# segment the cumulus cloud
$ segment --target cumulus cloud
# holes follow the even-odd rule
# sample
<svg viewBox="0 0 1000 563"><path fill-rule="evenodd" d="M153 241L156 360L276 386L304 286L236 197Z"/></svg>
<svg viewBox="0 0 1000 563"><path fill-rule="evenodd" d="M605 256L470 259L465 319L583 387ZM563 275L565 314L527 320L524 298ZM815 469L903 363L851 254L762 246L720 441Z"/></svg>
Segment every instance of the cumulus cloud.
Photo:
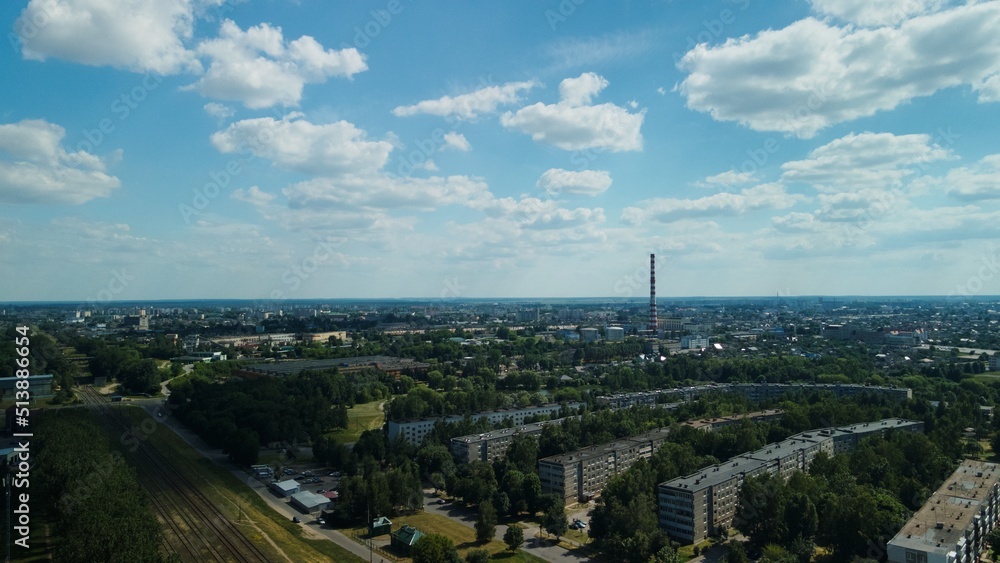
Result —
<svg viewBox="0 0 1000 563"><path fill-rule="evenodd" d="M471 146L469 142L463 134L452 131L445 134L443 138L445 143L444 148L452 148L459 151L466 152L471 150Z"/></svg>
<svg viewBox="0 0 1000 563"><path fill-rule="evenodd" d="M640 130L646 112L631 113L625 108L609 103L594 105L586 105L609 84L604 78L592 73L584 73L580 77L564 79L560 84L561 102L554 104L537 103L502 115L500 121L505 128L530 134L535 141L550 144L565 150L579 150L589 148L601 148L616 152L642 150L643 140Z"/></svg>
<svg viewBox="0 0 1000 563"><path fill-rule="evenodd" d="M938 10L946 3L941 0L908 0L904 2L897 0L810 0L813 10L821 15L831 16L846 22L869 27L888 25L895 25L914 16L930 13Z"/></svg>
<svg viewBox="0 0 1000 563"><path fill-rule="evenodd" d="M553 168L544 172L536 183L537 187L544 190L549 194L554 196L563 195L582 195L595 196L604 192L610 187L612 180L609 172L598 170L569 171L563 169Z"/></svg>
<svg viewBox="0 0 1000 563"><path fill-rule="evenodd" d="M486 205L492 198L487 185L483 180L461 176L418 178L402 178L386 175L372 177L351 176L339 178L320 178L295 184L283 190L293 208L325 206L389 209L396 208L409 208L432 210L449 205L460 205L475 207Z"/></svg>
<svg viewBox="0 0 1000 563"><path fill-rule="evenodd" d="M243 120L230 124L227 128L212 135L211 140L214 146L223 153L251 153L257 156L270 159L276 166L314 175L367 174L383 168L393 147L389 141L369 141L365 132L347 121L316 125L304 119L301 114L293 113L278 120L270 117Z"/></svg>
<svg viewBox="0 0 1000 563"><path fill-rule="evenodd" d="M566 104L572 106L580 106L590 104L592 98L605 89L609 84L606 79L592 72L586 72L575 78L567 78L560 82L559 89L561 100Z"/></svg>
<svg viewBox="0 0 1000 563"><path fill-rule="evenodd" d="M265 192L257 186L252 186L247 190L237 189L232 192L231 197L233 199L247 203L259 208L265 207L272 204L277 195Z"/></svg>
<svg viewBox="0 0 1000 563"><path fill-rule="evenodd" d="M121 185L119 179L105 172L105 163L100 157L84 151L67 152L61 145L66 130L60 126L43 120L26 120L15 123L0 125L0 200L9 203L79 204L101 197L107 197Z"/></svg>
<svg viewBox="0 0 1000 563"><path fill-rule="evenodd" d="M219 37L201 42L197 48L197 55L210 60L208 69L198 81L186 87L208 97L242 102L248 108L263 108L276 105L295 106L300 102L304 85L308 83L320 83L331 77L350 77L367 69L364 56L353 47L339 50L326 49L311 36L303 36L289 42L284 39L282 29L265 23L243 30L231 20L226 20L220 25Z"/></svg>
<svg viewBox="0 0 1000 563"><path fill-rule="evenodd" d="M444 96L438 99L421 101L415 104L406 106L399 106L391 110L393 114L400 117L421 114L426 114L446 117L451 116L466 120L473 119L484 113L495 113L499 105L510 105L520 101L520 92L530 90L539 84L535 81L524 81L520 82L509 82L499 86L487 86L473 92L456 96Z"/></svg>
<svg viewBox="0 0 1000 563"><path fill-rule="evenodd" d="M734 169L705 178L702 182L696 184L703 187L729 187L751 183L756 180L754 172L736 172Z"/></svg>
<svg viewBox="0 0 1000 563"><path fill-rule="evenodd" d="M223 104L216 102L211 102L204 105L203 108L206 112L208 114L221 120L227 119L233 116L235 112L232 108Z"/></svg>
<svg viewBox="0 0 1000 563"><path fill-rule="evenodd" d="M1000 199L1000 154L992 154L983 158L973 166L954 168L942 177L922 177L914 182L913 189L920 191L942 191L948 195L961 200L974 201Z"/></svg>
<svg viewBox="0 0 1000 563"><path fill-rule="evenodd" d="M1000 2L985 2L966 5L904 20L898 27L858 28L850 25L842 27L808 17L783 28L727 41L720 45L700 44L686 53L677 66L688 75L678 87L691 109L708 113L717 121L735 121L755 130L784 132L808 139L827 126L890 110L913 99L931 95L947 87L966 86L979 93L979 102L996 101L1000 96L1000 16Z"/></svg>
<svg viewBox="0 0 1000 563"><path fill-rule="evenodd" d="M192 36L194 2L190 0L134 0L127 2L112 0L30 0L13 26L22 43L21 53L26 59L42 61L50 57L96 66L106 65L141 72L172 74L184 71L198 71L201 67L194 53L183 45Z"/></svg>
<svg viewBox="0 0 1000 563"><path fill-rule="evenodd" d="M953 158L951 151L932 143L930 136L922 134L899 135L867 132L859 134L852 133L811 151L807 159L787 162L782 165L782 182L803 182L822 192L854 191L866 188L893 188L901 186L905 178L932 162Z"/></svg>
<svg viewBox="0 0 1000 563"><path fill-rule="evenodd" d="M770 183L749 188L737 193L720 193L695 199L658 198L642 202L640 207L628 207L622 211L622 221L628 224L636 225L648 220L668 222L686 218L717 216L733 216L764 209L786 209L805 199L802 195L788 193L783 186L777 183Z"/></svg>

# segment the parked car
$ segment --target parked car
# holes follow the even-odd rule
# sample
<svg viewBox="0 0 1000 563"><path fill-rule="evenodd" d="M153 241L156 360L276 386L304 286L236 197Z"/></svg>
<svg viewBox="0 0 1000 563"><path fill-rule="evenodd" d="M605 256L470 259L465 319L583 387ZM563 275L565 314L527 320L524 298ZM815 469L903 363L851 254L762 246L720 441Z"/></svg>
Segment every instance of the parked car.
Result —
<svg viewBox="0 0 1000 563"><path fill-rule="evenodd" d="M300 517L295 516L292 518L292 522L295 523L299 523L301 522L299 518Z"/></svg>

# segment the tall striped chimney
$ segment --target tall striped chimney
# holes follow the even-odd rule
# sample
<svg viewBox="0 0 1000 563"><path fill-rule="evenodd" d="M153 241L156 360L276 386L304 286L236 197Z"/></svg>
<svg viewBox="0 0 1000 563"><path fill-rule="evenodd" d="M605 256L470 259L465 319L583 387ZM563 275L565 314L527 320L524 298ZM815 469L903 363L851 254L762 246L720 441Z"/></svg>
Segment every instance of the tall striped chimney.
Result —
<svg viewBox="0 0 1000 563"><path fill-rule="evenodd" d="M650 254L650 294L649 317L649 323L648 330L656 336L658 330L657 317L656 291L655 276L655 254Z"/></svg>

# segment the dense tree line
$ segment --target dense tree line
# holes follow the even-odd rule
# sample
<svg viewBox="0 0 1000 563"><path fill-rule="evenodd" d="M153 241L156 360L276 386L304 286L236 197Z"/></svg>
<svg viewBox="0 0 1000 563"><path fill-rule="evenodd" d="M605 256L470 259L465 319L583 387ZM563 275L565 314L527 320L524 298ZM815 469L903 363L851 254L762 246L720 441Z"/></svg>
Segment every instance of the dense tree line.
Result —
<svg viewBox="0 0 1000 563"><path fill-rule="evenodd" d="M306 372L285 377L231 378L221 382L214 382L200 375L189 377L172 385L171 404L176 406L176 414L184 423L214 446L223 448L239 463L256 463L258 446L274 442L295 443L319 440L325 433L336 428L346 428L348 422L347 409L355 404L357 398L379 399L390 393L387 382L379 379L388 376L365 372L340 375L330 372Z"/></svg>
<svg viewBox="0 0 1000 563"><path fill-rule="evenodd" d="M36 465L45 469L35 473L31 489L32 507L45 510L54 523L56 536L60 537L54 556L59 561L88 563L94 561L125 562L159 562L165 560L160 552L162 530L149 509L147 495L137 482L134 470L117 453L113 453L103 431L96 423L89 412L81 409L63 409L48 412L38 417L35 431Z"/></svg>

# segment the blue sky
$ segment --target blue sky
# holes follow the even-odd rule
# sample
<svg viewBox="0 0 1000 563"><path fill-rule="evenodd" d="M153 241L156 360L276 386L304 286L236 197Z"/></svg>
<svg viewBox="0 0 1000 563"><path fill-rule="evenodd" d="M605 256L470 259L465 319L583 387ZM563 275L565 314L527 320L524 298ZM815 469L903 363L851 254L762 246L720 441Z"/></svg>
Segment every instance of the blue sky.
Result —
<svg viewBox="0 0 1000 563"><path fill-rule="evenodd" d="M997 247L1000 209L1000 1L948 2L943 0L639 1L386 2L162 0L35 0L0 4L6 40L0 51L0 297L4 300L115 300L204 298L497 297L645 296L649 252L658 254L658 295L994 295L1000 293Z"/></svg>

